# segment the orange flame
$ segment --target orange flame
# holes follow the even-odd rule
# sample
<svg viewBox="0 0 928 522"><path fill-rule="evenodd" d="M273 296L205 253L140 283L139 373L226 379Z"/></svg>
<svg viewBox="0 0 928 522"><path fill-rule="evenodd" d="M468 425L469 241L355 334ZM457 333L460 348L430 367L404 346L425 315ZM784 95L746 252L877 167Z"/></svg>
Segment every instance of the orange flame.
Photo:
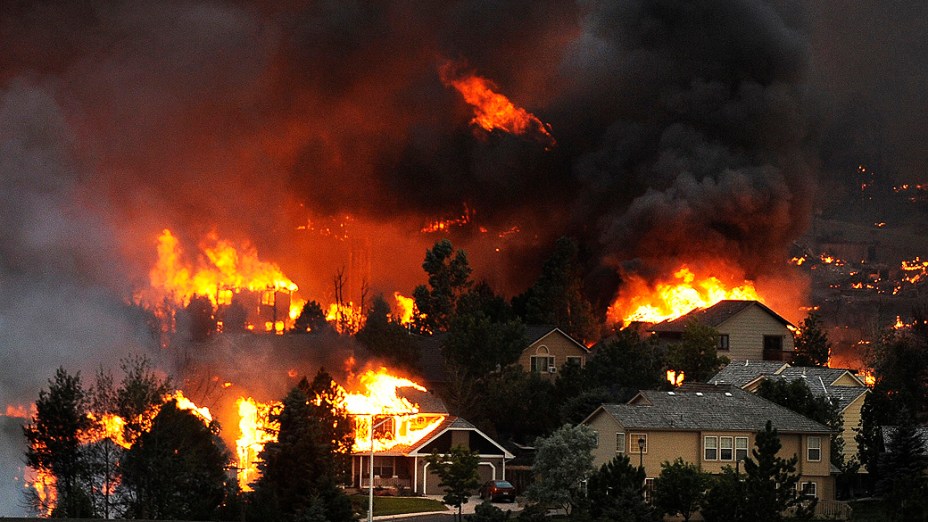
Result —
<svg viewBox="0 0 928 522"><path fill-rule="evenodd" d="M557 144L550 132L550 126L544 123L538 118L524 109L516 106L505 96L496 92L496 86L489 80L472 73L461 74L457 65L449 61L440 67L439 73L443 83L456 89L463 97L466 103L474 107L474 116L471 122L489 132L498 129L514 135L531 135L548 149L552 148Z"/></svg>
<svg viewBox="0 0 928 522"><path fill-rule="evenodd" d="M357 392L348 392L339 385L338 389L345 412L354 417L355 441L351 452L368 453L373 445L374 451L385 451L400 445L407 445L416 442L436 428L446 417L442 413L419 413L419 405L397 394L397 389L410 388L426 393L426 388L408 379L392 375L384 367L377 371L368 370L356 379ZM244 491L257 476L257 456L267 443L275 441L278 428L270 419L270 412L281 403L262 404L251 398L239 398L238 403L240 420L239 427L242 436L236 441L239 459L238 480Z"/></svg>
<svg viewBox="0 0 928 522"><path fill-rule="evenodd" d="M624 327L635 321L654 323L678 317L698 308L709 307L725 299L746 300L759 300L758 293L751 282L745 281L740 285L730 287L714 276L698 277L684 264L673 275L673 280L660 282L652 286L639 276L629 276L620 295L610 307L607 313L610 320L614 322L622 321Z"/></svg>
<svg viewBox="0 0 928 522"><path fill-rule="evenodd" d="M415 311L415 302L413 298L403 296L398 292L394 292L394 297L398 310L397 319L400 324L409 325L412 321Z"/></svg>
<svg viewBox="0 0 928 522"><path fill-rule="evenodd" d="M4 415L8 417L18 418L25 419L29 418L29 412L26 406L22 405L8 405L5 407L5 411Z"/></svg>
<svg viewBox="0 0 928 522"><path fill-rule="evenodd" d="M666 378L670 384L676 387L681 385L684 381L685 377L685 373L681 370L679 373L674 370L666 370Z"/></svg>
<svg viewBox="0 0 928 522"><path fill-rule="evenodd" d="M207 296L214 306L231 304L234 295L243 291L261 293L262 304L269 304L276 292L294 292L298 290L297 285L283 274L278 265L260 260L254 247L246 243L237 247L230 242L219 238L215 232L210 233L199 245L200 252L196 264L186 260L178 239L166 228L159 237L157 248L158 259L149 274L151 288L154 295L150 296L151 302L158 302L162 299L167 299L182 307L195 295ZM292 319L299 315L303 303L292 298L287 312Z"/></svg>

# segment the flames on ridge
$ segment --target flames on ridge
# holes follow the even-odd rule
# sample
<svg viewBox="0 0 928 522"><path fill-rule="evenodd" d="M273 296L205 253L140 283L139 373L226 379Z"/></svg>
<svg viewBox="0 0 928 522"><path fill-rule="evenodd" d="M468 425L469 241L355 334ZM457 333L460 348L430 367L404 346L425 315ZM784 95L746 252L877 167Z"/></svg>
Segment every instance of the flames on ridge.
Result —
<svg viewBox="0 0 928 522"><path fill-rule="evenodd" d="M673 273L673 277L653 284L638 275L632 275L627 278L619 295L607 312L609 321L627 326L633 322L642 322L655 323L681 316L697 308L706 308L726 299L743 300L761 300L752 282L743 280L740 284L727 284L715 275L697 275L688 265L683 265Z"/></svg>

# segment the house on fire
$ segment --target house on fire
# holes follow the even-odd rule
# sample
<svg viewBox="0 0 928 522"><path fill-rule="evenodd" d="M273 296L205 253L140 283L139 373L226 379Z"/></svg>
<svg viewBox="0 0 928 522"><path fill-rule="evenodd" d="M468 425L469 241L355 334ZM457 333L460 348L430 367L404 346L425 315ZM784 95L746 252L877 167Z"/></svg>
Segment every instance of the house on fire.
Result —
<svg viewBox="0 0 928 522"><path fill-rule="evenodd" d="M419 413L396 415L378 415L373 418L375 440L373 456L373 487L410 491L417 494L439 494L444 490L438 486L440 478L429 470L427 457L433 453L447 454L452 447L461 446L478 454L480 459L478 469L481 481L502 480L506 478L506 461L514 458L513 454L463 418L450 415L442 401L429 393L406 388L397 391L411 402L418 404ZM351 485L360 488L367 488L371 485L370 466L371 452L363 447L356 447L351 460ZM360 415L355 418L355 423L370 426L371 420L370 416Z"/></svg>
<svg viewBox="0 0 928 522"><path fill-rule="evenodd" d="M681 339L686 326L692 320L716 329L719 334L718 354L727 357L732 361L758 360L771 361L789 361L794 350L793 332L795 328L790 322L760 302L751 300L723 300L710 307L696 309L680 317L653 325L649 330L662 341L668 343L677 342Z"/></svg>
<svg viewBox="0 0 928 522"><path fill-rule="evenodd" d="M601 466L620 454L628 455L633 465L643 465L649 485L660 474L662 461L673 462L677 457L696 465L704 471L718 475L725 466L736 467L749 454L755 442L756 432L764 430L768 419L777 431L782 447L779 454L786 459L798 455L796 470L800 476L799 486L805 493L824 500L834 500L835 489L829 460L831 432L828 427L736 387L726 385L690 384L673 391L641 391L626 404L603 404L582 422L597 433L597 445L593 452L595 468Z"/></svg>
<svg viewBox="0 0 928 522"><path fill-rule="evenodd" d="M844 422L842 436L845 444L843 453L847 456L856 455L858 447L855 438L855 429L859 428L861 417L861 409L869 391L868 387L857 375L846 369L821 367L795 367L783 362L767 361L740 361L729 364L708 381L712 384L729 384L754 393L765 379L780 379L790 382L801 379L815 397L821 397L837 403Z"/></svg>

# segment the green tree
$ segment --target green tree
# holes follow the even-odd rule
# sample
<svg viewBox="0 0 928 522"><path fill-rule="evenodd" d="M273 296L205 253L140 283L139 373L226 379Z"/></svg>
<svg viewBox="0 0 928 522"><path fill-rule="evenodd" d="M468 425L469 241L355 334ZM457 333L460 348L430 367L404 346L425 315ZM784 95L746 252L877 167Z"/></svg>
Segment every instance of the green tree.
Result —
<svg viewBox="0 0 928 522"><path fill-rule="evenodd" d="M431 471L438 475L440 479L439 486L444 488L445 492L443 499L445 503L458 509L457 520L462 520L462 507L480 486L478 473L479 455L461 446L453 446L448 454L442 455L434 453L426 458Z"/></svg>
<svg viewBox="0 0 928 522"><path fill-rule="evenodd" d="M698 511L703 501L709 480L709 475L698 468L695 464L684 462L682 458L677 458L673 463L667 462L662 462L660 475L655 481L654 504L662 513L672 516L681 515L685 522L689 520L693 512Z"/></svg>
<svg viewBox="0 0 928 522"><path fill-rule="evenodd" d="M428 286L422 285L416 287L412 293L416 306L420 314L416 319L416 325L420 331L433 333L447 330L456 311L459 299L469 290L473 283L470 279L471 271L466 254L463 250L455 250L450 241L443 239L435 243L432 249L427 250L422 267L428 275Z"/></svg>
<svg viewBox="0 0 928 522"><path fill-rule="evenodd" d="M190 340L197 342L201 342L205 341L216 332L217 326L216 312L210 299L206 296L194 295L189 302L180 315L178 331L186 331Z"/></svg>
<svg viewBox="0 0 928 522"><path fill-rule="evenodd" d="M391 310L389 305L384 299L382 295L378 295L374 299L371 307L367 314L365 325L355 335L356 339L374 355L382 358L393 366L397 366L412 370L417 368L419 356L418 349L414 339L403 325L391 319Z"/></svg>
<svg viewBox="0 0 928 522"><path fill-rule="evenodd" d="M875 382L871 392L875 415L879 424L893 424L903 409L913 413L917 419L925 419L928 415L928 347L925 337L904 331L893 331L888 333L872 346L868 358L868 364L873 370Z"/></svg>
<svg viewBox="0 0 928 522"><path fill-rule="evenodd" d="M822 329L821 321L817 314L811 311L801 324L794 341L795 351L792 364L796 366L826 366L828 361L831 345L826 333Z"/></svg>
<svg viewBox="0 0 928 522"><path fill-rule="evenodd" d="M815 397L804 380L798 379L788 382L784 379L771 378L763 380L757 390L757 395L789 409L804 416L827 426L832 429L830 462L844 472L855 472L859 466L856 459L846 460L844 453L844 446L843 431L844 423L839 402L823 397Z"/></svg>
<svg viewBox="0 0 928 522"><path fill-rule="evenodd" d="M883 497L884 503L894 521L928 520L928 480L925 473L928 468L928 456L913 416L904 410L899 417L899 421L888 442L880 479L878 483L878 491Z"/></svg>
<svg viewBox="0 0 928 522"><path fill-rule="evenodd" d="M621 388L632 394L642 389L657 389L667 384L664 377L665 355L663 349L653 341L642 339L635 330L619 330L614 337L594 349L594 355L585 368L585 374L589 383L589 389L602 386L618 392Z"/></svg>
<svg viewBox="0 0 928 522"><path fill-rule="evenodd" d="M547 437L539 438L535 443L537 450L534 465L536 477L535 482L528 488L527 495L530 500L549 506L563 508L569 513L580 504L582 497L582 482L589 478L593 470L593 459L592 452L596 444L596 434L585 425L572 426L564 425Z"/></svg>
<svg viewBox="0 0 928 522"><path fill-rule="evenodd" d="M292 331L295 333L321 333L334 331L326 319L326 314L318 302L311 300L304 304L299 315L295 321Z"/></svg>
<svg viewBox="0 0 928 522"><path fill-rule="evenodd" d="M483 398L481 412L495 436L505 440L513 440L526 444L531 443L536 437L549 433L559 425L558 405L554 395L554 388L552 384L535 373L524 372L517 366L504 367L500 372L494 372L479 380L479 389Z"/></svg>
<svg viewBox="0 0 928 522"><path fill-rule="evenodd" d="M556 325L574 338L584 341L598 338L599 330L599 322L589 301L584 297L582 289L582 270L577 243L572 238L562 237L555 244L551 256L545 261L539 278L529 290L516 300L524 303L524 319L531 324L547 324Z"/></svg>
<svg viewBox="0 0 928 522"><path fill-rule="evenodd" d="M225 466L229 458L218 435L218 423L206 424L191 412L177 408L176 401L172 400L162 406L153 421L150 430L142 434L127 452L122 464L122 485L134 492L127 513L130 517L152 519L210 520L224 499L226 477Z"/></svg>
<svg viewBox="0 0 928 522"><path fill-rule="evenodd" d="M752 458L744 459L745 483L745 513L751 513L751 519L760 522L781 520L783 512L790 508L796 508L796 518L810 517L814 506L814 500L811 506L803 503L801 497L796 495L796 487L800 476L796 473L797 455L785 460L777 455L781 448L777 431L768 420L764 430L757 432L755 439L755 446L752 450Z"/></svg>
<svg viewBox="0 0 928 522"><path fill-rule="evenodd" d="M722 365L728 362L727 358L718 356L717 352L719 340L719 335L716 330L693 319L686 324L681 342L671 345L668 352L668 363L670 367L678 372L683 371L688 382L705 382L719 371Z"/></svg>
<svg viewBox="0 0 928 522"><path fill-rule="evenodd" d="M861 464L865 467L873 482L878 482L880 473L879 464L880 455L884 452L883 435L881 426L878 422L874 407L873 394L868 394L861 409L861 417L860 426L856 429L855 440L858 445L858 457Z"/></svg>
<svg viewBox="0 0 928 522"><path fill-rule="evenodd" d="M641 468L632 466L629 457L623 454L604 464L595 472L591 474L588 481L587 494L591 516L598 520L606 520L616 522L644 522L658 520L658 513L645 500L645 471Z"/></svg>
<svg viewBox="0 0 928 522"><path fill-rule="evenodd" d="M743 476L730 466L725 466L721 474L710 477L700 513L706 522L747 522L752 521L750 507L746 503L745 485L743 481Z"/></svg>
<svg viewBox="0 0 928 522"><path fill-rule="evenodd" d="M48 381L48 389L40 391L38 399L35 404L36 412L29 423L22 429L28 445L25 455L27 465L38 472L50 473L56 479L57 505L52 515L58 517L78 518L92 516L92 508L82 480L86 471L86 460L82 450L80 436L91 426L87 414L87 400L79 372L71 376L64 368L59 368L54 377ZM28 500L38 512L45 512L51 506L43 505L37 496L33 496Z"/></svg>
<svg viewBox="0 0 928 522"><path fill-rule="evenodd" d="M261 478L256 483L251 505L252 518L288 520L299 520L322 513L327 520L334 522L351 521L353 517L350 502L339 486L350 444L338 434L346 426L336 419L348 417L338 408L333 408L329 399L310 398L306 392L317 388L316 384L305 383L305 378L303 383L289 392L279 409L270 416L279 426L277 441L266 444L260 455ZM318 388L326 387L325 376L317 376Z"/></svg>
<svg viewBox="0 0 928 522"><path fill-rule="evenodd" d="M450 332L441 345L445 359L450 363L464 369L465 373L473 377L481 376L515 362L526 345L524 325L518 319L501 323L494 322L481 311L475 314L459 315L452 320Z"/></svg>

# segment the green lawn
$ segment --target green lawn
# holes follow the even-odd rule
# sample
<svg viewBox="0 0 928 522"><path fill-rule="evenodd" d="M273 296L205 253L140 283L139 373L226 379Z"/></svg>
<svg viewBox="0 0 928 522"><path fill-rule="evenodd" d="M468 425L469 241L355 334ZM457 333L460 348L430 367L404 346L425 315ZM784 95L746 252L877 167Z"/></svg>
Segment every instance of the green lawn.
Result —
<svg viewBox="0 0 928 522"><path fill-rule="evenodd" d="M379 496L374 498L373 516L377 516L436 511L446 511L447 507L439 501L424 498L414 497L397 497ZM357 511L366 513L368 505L368 496L364 495L351 495L351 501L355 506Z"/></svg>

